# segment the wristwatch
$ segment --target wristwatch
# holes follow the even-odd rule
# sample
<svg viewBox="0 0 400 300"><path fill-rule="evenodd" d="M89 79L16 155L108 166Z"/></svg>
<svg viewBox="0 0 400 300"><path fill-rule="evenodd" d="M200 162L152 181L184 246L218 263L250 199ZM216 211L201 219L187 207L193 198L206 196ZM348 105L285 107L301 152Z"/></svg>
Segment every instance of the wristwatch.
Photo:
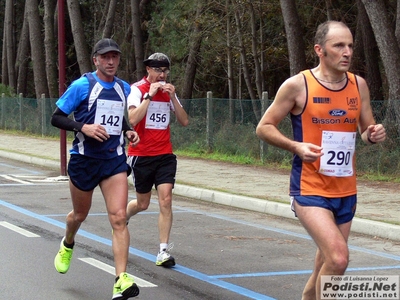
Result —
<svg viewBox="0 0 400 300"><path fill-rule="evenodd" d="M148 100L152 101L152 95L151 97L149 93L145 93L143 98L144 100Z"/></svg>

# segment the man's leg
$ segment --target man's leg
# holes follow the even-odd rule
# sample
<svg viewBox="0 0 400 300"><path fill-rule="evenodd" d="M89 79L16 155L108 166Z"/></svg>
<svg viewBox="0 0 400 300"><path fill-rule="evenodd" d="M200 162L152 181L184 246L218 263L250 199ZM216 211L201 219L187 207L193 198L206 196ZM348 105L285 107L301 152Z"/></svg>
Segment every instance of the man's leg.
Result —
<svg viewBox="0 0 400 300"><path fill-rule="evenodd" d="M112 176L104 180L99 184L105 200L110 223L113 230L112 245L114 256L116 276L119 276L120 272L125 272L128 258L128 250L130 243L130 238L126 223L126 210L128 194L128 187L126 173L124 172Z"/></svg>
<svg viewBox="0 0 400 300"><path fill-rule="evenodd" d="M92 201L93 190L91 191L83 191L74 186L70 181L69 183L71 196L72 200L73 210L67 215L66 224L66 234L65 239L67 243L72 244L74 241L75 236L81 225L84 220L86 219L90 209Z"/></svg>
<svg viewBox="0 0 400 300"><path fill-rule="evenodd" d="M158 198L160 210L159 218L158 223L159 231L160 243L168 243L173 220L172 205L172 184L168 183L164 183L157 186Z"/></svg>
<svg viewBox="0 0 400 300"><path fill-rule="evenodd" d="M133 183L134 183L136 190L136 199L130 201L126 208L127 218L128 222L130 218L138 213L147 209L150 203L152 192L152 187L154 183L154 169L152 165L153 158L143 157L132 157L132 156L128 158L128 163L131 167L132 171L132 175L134 179Z"/></svg>
<svg viewBox="0 0 400 300"><path fill-rule="evenodd" d="M119 300L137 296L139 293L139 289L132 278L126 273L129 251L130 237L126 223L126 211L128 195L128 186L126 172L123 172L112 176L104 180L99 184L104 197L106 204L109 220L113 230L112 241L112 246L115 266L116 280L113 290L113 295L112 299Z"/></svg>
<svg viewBox="0 0 400 300"><path fill-rule="evenodd" d="M59 251L56 256L54 260L54 264L57 271L64 274L68 271L70 266L70 262L72 258L74 242L75 236L80 227L82 223L86 218L89 212L91 206L92 198L93 191L84 191L80 190L76 187L70 182L69 184L70 188L70 192L72 200L73 210L67 215L66 220L66 231L65 236L61 242Z"/></svg>
<svg viewBox="0 0 400 300"><path fill-rule="evenodd" d="M347 267L349 259L349 254L347 242L350 231L351 221L340 225L336 224L334 217L331 211L323 208L310 206L301 206L295 200L295 211L301 223L313 239L317 246L320 252L316 254L316 260L313 274L312 274L303 294L303 300L320 299L320 283L321 275L343 275ZM309 295L313 285L315 286L315 296Z"/></svg>
<svg viewBox="0 0 400 300"><path fill-rule="evenodd" d="M160 250L157 256L156 265L161 266L168 268L175 266L175 259L171 256L169 252L172 247L169 243L170 232L171 230L173 218L172 209L172 189L173 185L170 183L164 183L157 186L159 202L160 211L159 216L158 223L160 243Z"/></svg>
<svg viewBox="0 0 400 300"><path fill-rule="evenodd" d="M316 298L316 284L318 276L319 276L320 270L323 264L323 258L320 250L317 247L316 256L315 254L314 268L312 273L307 282L303 291L302 300L315 300Z"/></svg>
<svg viewBox="0 0 400 300"><path fill-rule="evenodd" d="M142 211L147 210L148 207L150 203L151 195L151 191L147 193L140 193L136 192L136 195L137 199L131 200L128 204L126 209L127 219L128 220L133 216Z"/></svg>

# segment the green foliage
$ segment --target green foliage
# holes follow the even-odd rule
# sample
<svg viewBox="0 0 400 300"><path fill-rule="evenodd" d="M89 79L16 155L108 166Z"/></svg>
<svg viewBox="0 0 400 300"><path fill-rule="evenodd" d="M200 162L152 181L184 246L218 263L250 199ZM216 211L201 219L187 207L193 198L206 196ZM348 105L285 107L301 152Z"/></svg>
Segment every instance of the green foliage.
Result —
<svg viewBox="0 0 400 300"><path fill-rule="evenodd" d="M253 124L249 124L239 125L235 124L225 123L218 132L217 131L214 137L214 146L213 150L218 153L224 154L232 156L238 156L258 158L259 156L259 140L255 133L255 128Z"/></svg>
<svg viewBox="0 0 400 300"><path fill-rule="evenodd" d="M171 116L171 140L173 145L178 149L187 149L194 152L199 152L203 153L207 151L206 134L206 122L204 118L198 117L190 118L190 122L187 127L183 127L177 122L173 121L175 117Z"/></svg>
<svg viewBox="0 0 400 300"><path fill-rule="evenodd" d="M169 55L172 61L171 81L178 87L183 85L185 65L189 51L191 39L194 32L194 26L200 26L202 39L193 94L193 98L205 97L207 91L211 90L215 92L215 97L227 98L227 20L230 19L230 30L233 60L234 80L236 85L242 85L242 93L238 98L250 98L240 70L242 64L238 46L237 34L238 30L235 21L234 14L237 10L240 14L241 24L240 31L242 36L247 57L246 63L249 69L249 75L255 76L253 58L251 50L250 18L248 13L250 2L254 8L256 17L257 35L262 36L262 40L257 38L259 45L258 54L264 62L263 71L268 90L275 93L277 86L287 78L289 73L289 68L284 30L279 1L246 1L240 2L232 1L232 5L226 8L224 3L190 0L192 1L157 1L148 23L148 52L163 52ZM197 17L199 5L202 13ZM256 82L253 76L250 81Z"/></svg>
<svg viewBox="0 0 400 300"><path fill-rule="evenodd" d="M7 97L15 97L15 92L11 87L0 83L0 95L4 95L3 94Z"/></svg>
<svg viewBox="0 0 400 300"><path fill-rule="evenodd" d="M185 70L190 49L196 28L200 28L201 42L200 52L197 56L197 65L193 88L192 98L201 98L206 96L207 91L213 91L216 98L228 98L227 52L228 28L231 46L234 92L233 98L242 99L250 99L248 88L256 90L255 65L252 42L254 37L258 61L262 64L263 88L272 98L282 82L289 77L289 63L287 47L287 39L279 0L254 0L231 0L227 6L225 1L209 1L183 0L167 1L155 0L153 1L141 1L140 19L142 32L144 54L146 57L154 52L164 52L171 58L172 66L170 81L180 90L185 82ZM331 5L329 12L333 19L344 20L355 33L357 17L357 1L295 0L297 11L304 30L304 39L307 51L307 62L310 67L316 64L313 49L313 36L317 25L328 19L327 2ZM119 1L116 7L112 37L118 41L123 51L123 58L120 68L121 77L129 82L135 80L136 65L131 24L132 16L131 1ZM109 1L79 0L83 28L89 50L103 33ZM75 46L67 8L66 10L66 36L65 40L67 65L66 70L67 86L81 75L77 61ZM18 41L23 22L25 1L15 1L15 40ZM388 6L388 15L394 20L396 8L393 1L386 1ZM249 72L250 88L246 85L242 71L243 63L247 66ZM241 59L239 45L239 32L243 40L245 53L245 63ZM254 11L255 35L251 33L252 20L250 15L251 7ZM235 20L235 13L238 13L241 24L238 28ZM34 95L34 87L29 85L28 95ZM0 20L4 20L4 9L0 14ZM5 7L5 0L0 0L1 7ZM43 2L38 2L42 11L44 6ZM5 22L0 22L1 29Z"/></svg>

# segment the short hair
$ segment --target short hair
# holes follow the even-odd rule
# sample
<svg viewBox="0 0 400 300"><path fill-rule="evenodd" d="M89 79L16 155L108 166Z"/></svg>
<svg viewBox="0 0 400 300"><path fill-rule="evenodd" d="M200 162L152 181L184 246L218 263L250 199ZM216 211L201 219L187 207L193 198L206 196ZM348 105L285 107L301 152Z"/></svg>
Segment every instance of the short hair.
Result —
<svg viewBox="0 0 400 300"><path fill-rule="evenodd" d="M335 21L329 20L319 25L316 32L314 39L314 44L318 44L322 46L324 46L326 42L326 37L332 25L339 25L343 27L348 28L348 26L344 23L339 21Z"/></svg>

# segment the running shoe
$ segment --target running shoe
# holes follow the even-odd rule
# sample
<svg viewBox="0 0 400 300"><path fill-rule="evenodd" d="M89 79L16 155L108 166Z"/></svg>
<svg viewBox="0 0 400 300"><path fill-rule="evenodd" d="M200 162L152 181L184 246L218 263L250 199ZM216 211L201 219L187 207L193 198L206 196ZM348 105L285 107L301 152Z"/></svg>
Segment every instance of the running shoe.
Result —
<svg viewBox="0 0 400 300"><path fill-rule="evenodd" d="M54 260L54 264L56 269L59 273L65 274L69 269L72 256L73 252L73 249L65 247L64 244L65 237L64 237L61 242L59 251L56 256Z"/></svg>
<svg viewBox="0 0 400 300"><path fill-rule="evenodd" d="M167 249L164 249L158 253L156 261L156 265L158 266L162 266L168 268L175 266L175 259L170 255L169 251L173 248L173 244L172 243L168 245Z"/></svg>
<svg viewBox="0 0 400 300"><path fill-rule="evenodd" d="M112 300L125 300L129 298L138 296L139 294L139 289L137 285L134 282L133 278L128 275L126 272L120 274L118 281L114 284Z"/></svg>

